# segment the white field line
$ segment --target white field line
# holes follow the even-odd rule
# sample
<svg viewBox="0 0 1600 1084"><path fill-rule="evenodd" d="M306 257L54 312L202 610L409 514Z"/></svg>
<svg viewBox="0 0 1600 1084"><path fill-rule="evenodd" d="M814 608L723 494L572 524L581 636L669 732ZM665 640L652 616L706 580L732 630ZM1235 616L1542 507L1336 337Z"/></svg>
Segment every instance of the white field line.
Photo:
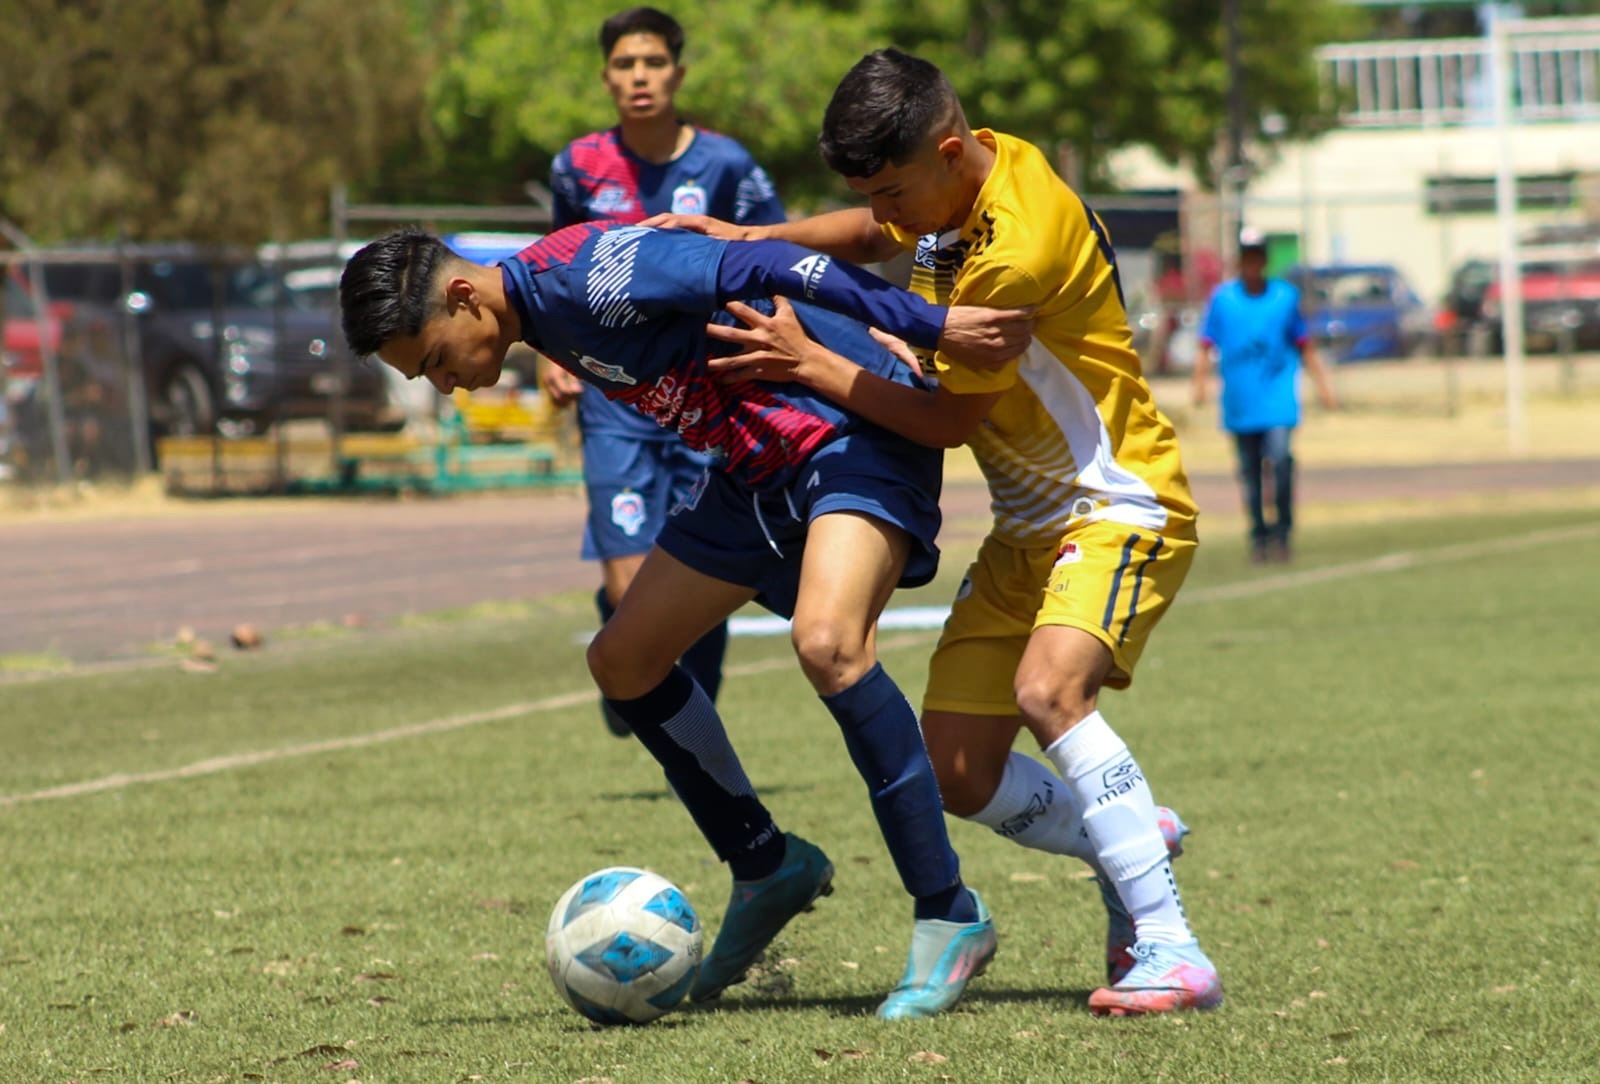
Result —
<svg viewBox="0 0 1600 1084"><path fill-rule="evenodd" d="M421 736L444 733L508 719L592 703L597 695L590 689L368 733L272 749L215 757L175 768L141 773L121 773L21 794L0 797L0 809L31 802L78 797L122 789L135 785L195 778L276 761L361 748ZM1182 597L1189 602L1226 601L1371 575L1396 572L1443 562L1459 561L1564 542L1600 537L1599 523L1538 531L1515 536L1389 554L1363 560L1264 577L1187 592ZM796 665L787 655L727 667L727 677L753 676ZM934 631L881 639L880 651L908 647L934 640Z"/></svg>

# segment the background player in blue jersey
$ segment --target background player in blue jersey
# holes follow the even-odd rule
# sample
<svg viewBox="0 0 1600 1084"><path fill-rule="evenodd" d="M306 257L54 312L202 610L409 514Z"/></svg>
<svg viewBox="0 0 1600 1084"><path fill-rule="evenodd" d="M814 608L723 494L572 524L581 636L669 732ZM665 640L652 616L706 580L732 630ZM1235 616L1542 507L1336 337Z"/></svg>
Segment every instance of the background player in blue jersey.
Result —
<svg viewBox="0 0 1600 1084"><path fill-rule="evenodd" d="M675 19L655 8L637 7L614 15L602 24L603 81L616 106L618 125L574 140L555 158L550 175L556 228L589 221L636 223L657 212L705 213L740 223L760 224L784 221L784 209L766 173L740 144L728 137L684 122L677 113L674 99L686 72L681 60L685 34ZM558 406L576 399L589 512L582 548L584 558L602 561L603 583L595 599L603 622L610 617L673 507L686 497L705 467L705 458L653 422L553 366L547 368L541 384ZM728 637L724 622L687 650L681 662L715 701ZM603 713L612 732L625 737L627 727L608 709Z"/></svg>
<svg viewBox="0 0 1600 1084"><path fill-rule="evenodd" d="M1266 278L1267 250L1265 237L1257 230L1240 231L1238 279L1221 284L1213 293L1203 321L1200 350L1193 375L1193 397L1196 407L1206 403L1213 354L1222 383L1221 423L1235 439L1240 482L1249 519L1252 560L1257 562L1289 560L1293 515L1294 460L1291 447L1291 434L1300 421L1299 375L1302 362L1312 376L1322 405L1333 410L1338 404L1329 375L1305 329L1298 289L1287 281ZM1265 514L1264 473L1271 469L1276 517L1270 524Z"/></svg>
<svg viewBox="0 0 1600 1084"><path fill-rule="evenodd" d="M906 385L918 379L870 336L866 324L976 363L1017 355L1030 338L1026 313L937 307L856 269L783 241L731 244L690 233L590 224L555 232L495 269L463 261L429 235L406 230L365 246L346 267L340 289L345 332L354 352L378 356L409 378L426 377L443 393L493 384L511 344L523 340L572 373L713 456L714 468L668 521L616 612L590 646L588 662L602 695L659 763L700 830L735 878L727 914L690 993L696 1001L711 998L739 979L786 922L832 886L833 866L819 848L778 828L749 783L710 698L676 661L704 632L753 599L793 619L793 640L802 668L841 729L915 913L907 971L878 1010L886 1018L928 1016L952 1005L996 950L993 924L979 898L963 885L944 824L940 796L912 707L875 659L874 625L896 584L924 584L936 571L940 454L870 425L805 387L753 383L729 387L711 377L707 360L734 349L709 337L705 325L730 301L780 295L814 302L793 307L810 336L879 375ZM970 350L973 336L994 348Z"/></svg>

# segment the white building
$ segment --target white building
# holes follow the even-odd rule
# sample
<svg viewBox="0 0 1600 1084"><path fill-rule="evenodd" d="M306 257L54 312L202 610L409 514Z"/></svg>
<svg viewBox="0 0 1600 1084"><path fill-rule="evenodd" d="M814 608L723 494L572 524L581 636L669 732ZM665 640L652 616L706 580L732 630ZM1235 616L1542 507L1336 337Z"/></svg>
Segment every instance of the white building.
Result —
<svg viewBox="0 0 1600 1084"><path fill-rule="evenodd" d="M1243 211L1246 223L1272 234L1280 250L1312 263L1392 263L1403 269L1423 296L1437 299L1446 289L1452 269L1468 258L1496 260L1499 244L1493 189L1500 144L1494 125L1490 44L1483 38L1346 43L1325 47L1316 56L1326 86L1341 100L1341 127L1314 141L1252 154L1259 170L1251 181ZM1512 158L1519 185L1519 224L1524 234L1541 225L1600 221L1600 18L1522 20L1506 24L1512 59ZM1112 173L1124 189L1173 188L1193 193L1195 178L1134 147L1113 158ZM1207 243L1210 237L1187 237L1189 250L1228 248ZM1214 216L1191 215L1191 223L1219 223Z"/></svg>

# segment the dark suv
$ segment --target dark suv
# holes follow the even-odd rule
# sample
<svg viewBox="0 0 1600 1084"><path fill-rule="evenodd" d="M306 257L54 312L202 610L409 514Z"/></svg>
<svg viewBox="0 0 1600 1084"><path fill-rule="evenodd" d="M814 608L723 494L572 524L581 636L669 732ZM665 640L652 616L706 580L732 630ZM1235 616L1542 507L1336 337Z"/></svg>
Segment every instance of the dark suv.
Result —
<svg viewBox="0 0 1600 1084"><path fill-rule="evenodd" d="M77 305L134 314L152 429L158 434L189 435L219 431L227 435L248 435L282 420L330 417L342 380L344 425L351 429L394 428L404 419L390 404L379 367L350 357L338 332L336 312L305 306L303 293L284 288L285 268L265 265L240 255L221 256L186 246L128 246L118 250L65 249L41 254L50 307L61 313Z"/></svg>

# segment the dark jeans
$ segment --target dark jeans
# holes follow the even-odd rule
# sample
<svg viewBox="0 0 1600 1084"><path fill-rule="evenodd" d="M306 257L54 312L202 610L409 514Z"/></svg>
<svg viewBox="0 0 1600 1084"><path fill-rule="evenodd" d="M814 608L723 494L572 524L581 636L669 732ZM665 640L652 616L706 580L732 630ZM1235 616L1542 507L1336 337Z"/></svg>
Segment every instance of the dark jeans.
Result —
<svg viewBox="0 0 1600 1084"><path fill-rule="evenodd" d="M1271 542L1287 543L1293 522L1293 501L1294 461L1290 444L1292 428L1276 427L1260 432L1234 434L1238 458L1240 483L1251 522L1251 543L1259 547ZM1265 515L1263 481L1269 463L1271 471L1276 510L1276 521L1269 525Z"/></svg>

